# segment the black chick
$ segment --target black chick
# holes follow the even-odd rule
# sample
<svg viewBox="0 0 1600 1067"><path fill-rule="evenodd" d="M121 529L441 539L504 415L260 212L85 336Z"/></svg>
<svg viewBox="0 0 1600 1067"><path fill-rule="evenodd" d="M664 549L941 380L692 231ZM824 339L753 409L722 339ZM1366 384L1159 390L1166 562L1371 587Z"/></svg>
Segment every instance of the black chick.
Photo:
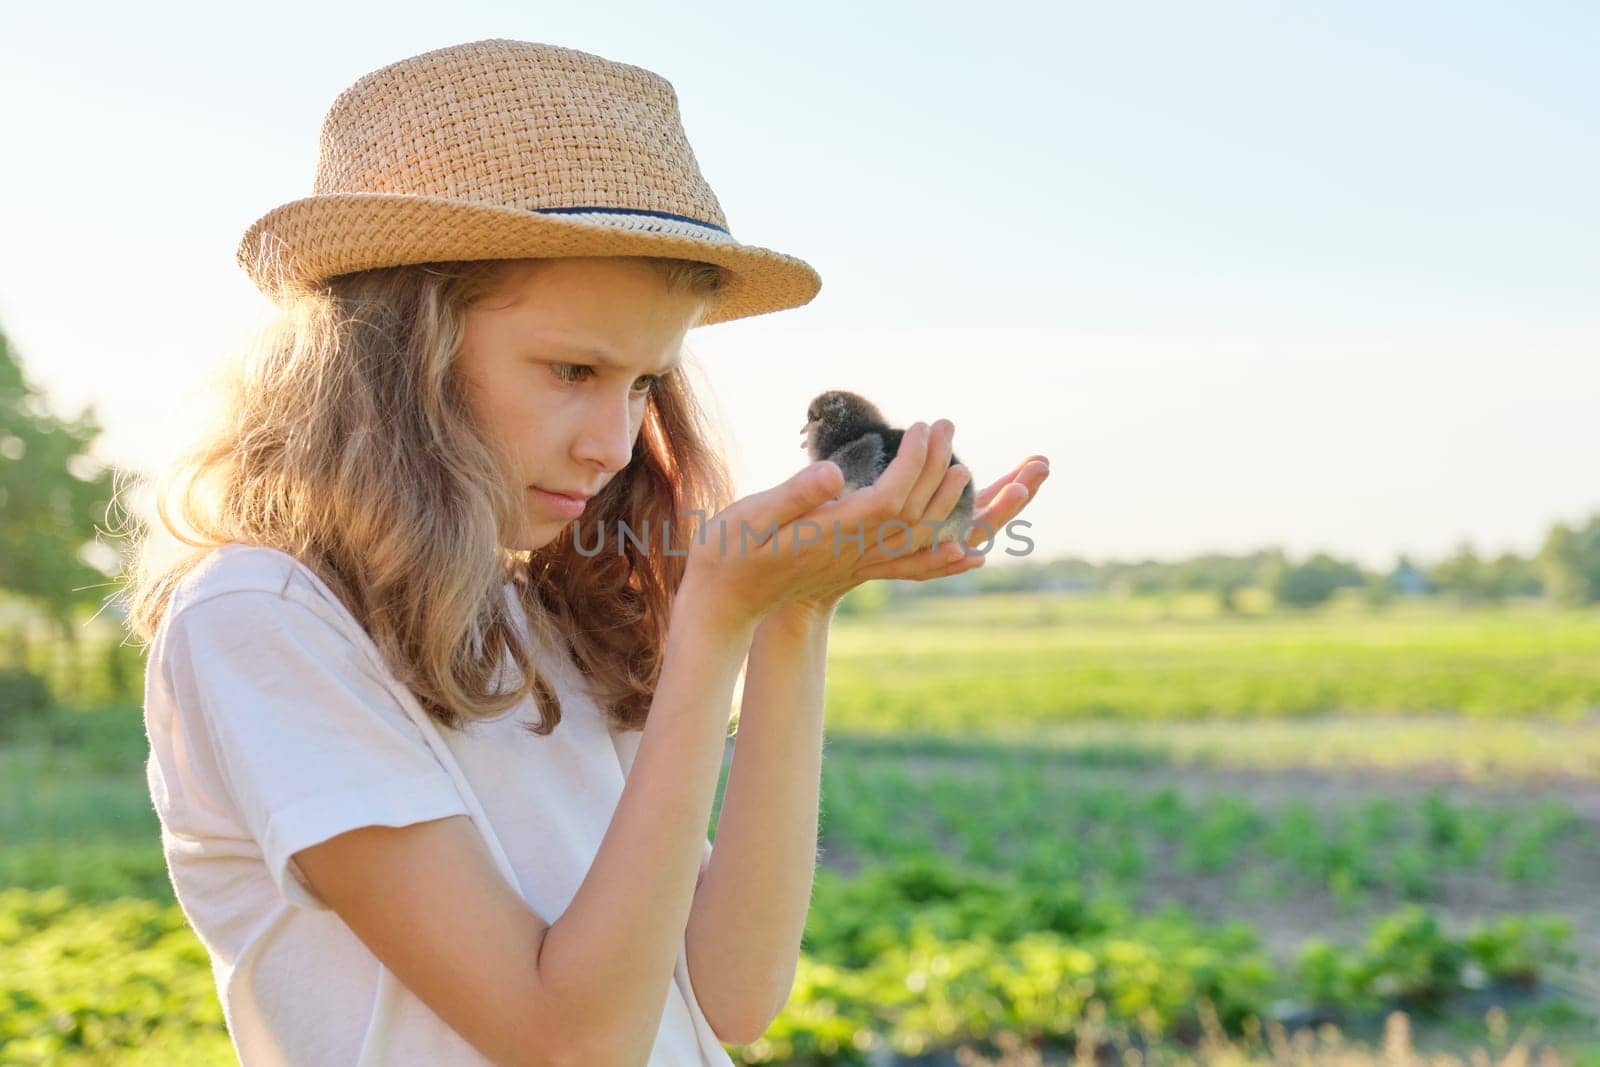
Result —
<svg viewBox="0 0 1600 1067"><path fill-rule="evenodd" d="M844 475L844 484L836 499L874 483L899 451L904 430L890 427L877 407L860 395L842 390L830 390L819 395L808 405L802 445L813 461L830 460L839 466ZM976 503L970 476L951 514L935 531L934 543L957 539L971 521ZM960 461L952 452L949 462L953 466Z"/></svg>

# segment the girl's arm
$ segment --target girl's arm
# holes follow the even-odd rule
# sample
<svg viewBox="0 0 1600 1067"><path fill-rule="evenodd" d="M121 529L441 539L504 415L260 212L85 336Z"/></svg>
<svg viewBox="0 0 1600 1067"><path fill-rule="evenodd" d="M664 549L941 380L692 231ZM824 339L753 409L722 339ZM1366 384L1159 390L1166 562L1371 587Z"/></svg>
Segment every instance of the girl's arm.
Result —
<svg viewBox="0 0 1600 1067"><path fill-rule="evenodd" d="M685 581L674 601L662 669L647 723L614 815L587 875L565 912L548 928L537 965L542 985L561 1001L561 1009L578 1033L590 1035L586 1064L643 1064L649 1057L687 927L723 757L734 684L754 634L755 623L729 623L704 610L698 586ZM720 1038L730 1041L739 1034L725 1034L708 1015Z"/></svg>
<svg viewBox="0 0 1600 1067"><path fill-rule="evenodd" d="M697 998L720 1035L729 1043L745 1044L756 1041L782 1009L791 991L811 894L816 856L823 732L823 697L830 608L794 605L778 609L764 619L756 631L750 655L733 758L709 867L693 900L687 933L687 958Z"/></svg>
<svg viewBox="0 0 1600 1067"><path fill-rule="evenodd" d="M551 924L535 913L499 873L479 832L465 814L397 827L375 825L359 828L297 852L294 857L312 889L403 983L489 1060L512 1067L628 1067L646 1063L657 1036L678 955L682 950L722 760L734 683L758 623L717 621L697 585L685 582L675 600L663 666L648 721L615 811L589 871L565 911ZM756 1014L741 1011L736 1018L708 1017L718 1035L731 1043L746 1035L728 1028Z"/></svg>

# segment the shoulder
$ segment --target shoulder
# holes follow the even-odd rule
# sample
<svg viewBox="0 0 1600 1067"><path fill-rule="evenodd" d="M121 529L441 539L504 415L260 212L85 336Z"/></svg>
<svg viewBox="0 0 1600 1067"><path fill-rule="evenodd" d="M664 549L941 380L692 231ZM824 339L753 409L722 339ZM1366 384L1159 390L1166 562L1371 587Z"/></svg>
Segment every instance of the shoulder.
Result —
<svg viewBox="0 0 1600 1067"><path fill-rule="evenodd" d="M354 693L382 703L381 694L397 695L403 688L370 635L315 572L289 554L259 545L227 544L209 551L178 582L150 649L146 671L192 693L208 688L238 695L255 691L292 697L308 706L344 700Z"/></svg>
<svg viewBox="0 0 1600 1067"><path fill-rule="evenodd" d="M341 638L359 645L367 644L365 631L324 581L300 560L275 548L231 542L210 550L182 578L173 591L161 628L165 630L187 626L189 620L204 619L209 626L238 622L242 627L304 630L308 627L330 638Z"/></svg>
<svg viewBox="0 0 1600 1067"><path fill-rule="evenodd" d="M176 615L205 602L233 593L256 593L291 601L310 602L318 605L337 600L311 569L287 553L263 546L231 543L212 549L186 573L173 591L168 614Z"/></svg>

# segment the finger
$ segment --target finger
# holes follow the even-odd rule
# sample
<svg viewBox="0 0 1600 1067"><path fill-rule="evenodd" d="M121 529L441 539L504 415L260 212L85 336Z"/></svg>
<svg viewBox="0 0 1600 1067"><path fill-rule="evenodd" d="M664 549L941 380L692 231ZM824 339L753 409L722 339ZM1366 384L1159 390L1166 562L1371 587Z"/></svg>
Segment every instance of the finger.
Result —
<svg viewBox="0 0 1600 1067"><path fill-rule="evenodd" d="M978 507L983 507L994 499L994 494L1017 480L1030 464L1039 464L1046 470L1050 470L1050 458L1046 456L1030 456L1021 462L978 493Z"/></svg>
<svg viewBox="0 0 1600 1067"><path fill-rule="evenodd" d="M922 581L972 570L982 566L987 557L982 553L962 551L961 546L953 542L945 542L936 548L931 546L901 558L864 567L855 572L856 577L866 580L875 579L890 579Z"/></svg>
<svg viewBox="0 0 1600 1067"><path fill-rule="evenodd" d="M975 499L975 508L982 509L994 506L997 495L1014 486L1020 487L1026 495L1022 498L1024 502L1031 500L1050 473L1047 464L1031 460L1024 464L1015 480L997 489L991 488L994 492L987 490L988 496ZM979 519L985 518L980 509Z"/></svg>
<svg viewBox="0 0 1600 1067"><path fill-rule="evenodd" d="M748 512L741 517L755 526L758 532L785 525L810 512L836 495L843 484L843 475L837 464L824 460L809 465L779 485L750 497L747 501Z"/></svg>
<svg viewBox="0 0 1600 1067"><path fill-rule="evenodd" d="M965 543L974 548L993 537L1022 510L1030 498L1028 488L1020 482L1013 482L1003 488L991 501L989 507L976 515L966 533Z"/></svg>
<svg viewBox="0 0 1600 1067"><path fill-rule="evenodd" d="M995 495L1008 484L1017 480L1031 463L1041 464L1045 473L1049 471L1049 463L1048 458L1042 455L1033 455L1022 461L1008 473L981 491L976 495L975 502L978 508L986 507Z"/></svg>
<svg viewBox="0 0 1600 1067"><path fill-rule="evenodd" d="M927 509L929 502L939 488L950 465L954 427L950 419L939 419L931 425L926 457L901 510L901 517L910 522L917 522Z"/></svg>
<svg viewBox="0 0 1600 1067"><path fill-rule="evenodd" d="M914 519L904 520L912 524L909 531L894 531L901 535L895 540L914 545L919 548L931 545L938 534L946 541L959 539L960 523L947 528L935 528L946 521L955 509L965 487L970 480L970 471L963 463L948 467L936 493L921 514Z"/></svg>
<svg viewBox="0 0 1600 1067"><path fill-rule="evenodd" d="M954 510L966 486L970 481L970 470L963 464L957 464L949 467L936 492L919 518L919 522L941 522L948 518Z"/></svg>
<svg viewBox="0 0 1600 1067"><path fill-rule="evenodd" d="M1020 486L1027 491L1027 495L1024 499L1024 503L1031 502L1044 482L1049 476L1050 472L1047 464L1031 461L1024 465L1017 477L1011 484ZM993 497L989 502L993 504Z"/></svg>
<svg viewBox="0 0 1600 1067"><path fill-rule="evenodd" d="M900 514L908 495L923 467L928 448L929 427L919 421L906 430L895 458L872 485L848 494L839 515L848 521L876 516L885 518Z"/></svg>
<svg viewBox="0 0 1600 1067"><path fill-rule="evenodd" d="M871 555L903 558L919 550L922 546L917 543L918 529L907 520L895 518L886 521L878 530L875 550Z"/></svg>
<svg viewBox="0 0 1600 1067"><path fill-rule="evenodd" d="M1050 470L1047 462L1032 461L1024 466L1014 483L1024 485L1029 491L1029 500L1036 496L1039 488L1050 475Z"/></svg>

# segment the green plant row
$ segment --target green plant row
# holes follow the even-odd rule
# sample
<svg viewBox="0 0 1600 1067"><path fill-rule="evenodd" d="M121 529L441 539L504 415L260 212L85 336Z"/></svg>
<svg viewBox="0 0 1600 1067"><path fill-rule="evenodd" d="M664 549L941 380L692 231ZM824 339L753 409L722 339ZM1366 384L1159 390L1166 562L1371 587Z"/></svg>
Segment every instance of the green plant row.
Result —
<svg viewBox="0 0 1600 1067"><path fill-rule="evenodd" d="M1247 879L1277 881L1259 891L1286 893L1317 886L1328 891L1339 909L1352 914L1377 892L1388 890L1407 901L1425 903L1441 898L1443 878L1453 873L1481 874L1519 884L1553 884L1560 875L1558 849L1570 837L1597 843L1600 837L1568 804L1545 800L1517 807L1457 802L1436 788L1409 802L1379 796L1317 809L1304 799L1290 799L1276 811L1227 793L1187 802L1173 787L1133 791L1120 778L1108 781L1025 757L1000 755L967 758L962 766L911 775L900 758L852 758L824 764L822 846L882 860L939 850L979 869L1014 873L1028 881L1105 880L1131 893L1150 874L1216 877L1243 893Z"/></svg>
<svg viewBox="0 0 1600 1067"><path fill-rule="evenodd" d="M1550 965L1571 965L1579 957L1570 947L1572 924L1563 917L1545 914L1507 915L1479 924L1459 938L1444 932L1437 914L1418 905L1408 905L1374 924L1365 947L1350 950L1318 937L1309 938L1301 947L1296 967L1299 988L1310 1004L1318 1007L1370 1011L1393 1005L1425 1017L1440 1015L1449 998L1461 992L1482 989L1492 983L1531 989Z"/></svg>
<svg viewBox="0 0 1600 1067"><path fill-rule="evenodd" d="M1532 984L1547 964L1571 960L1568 924L1545 915L1504 918L1455 938L1443 933L1434 916L1412 906L1375 924L1366 946L1345 949L1319 939L1308 941L1292 974L1279 975L1243 922L1203 928L1176 908L1141 917L1110 896L1088 897L1075 887L1022 887L955 869L929 856L844 880L821 870L790 1004L759 1042L734 1050L742 1064L803 1060L859 1064L874 1045L908 1054L1003 1032L1070 1041L1092 1003L1102 1006L1108 1022L1179 1040L1199 1033L1201 1004L1210 1004L1229 1033L1239 1034L1285 996L1333 1009L1362 1010L1385 1003L1437 1008L1451 993L1497 981ZM22 1065L130 1058L135 1052L146 1062L192 1062L205 1049L215 1063L231 1057L207 955L176 906L131 899L100 905L77 904L60 888L39 892L11 889L0 892L0 1061Z"/></svg>
<svg viewBox="0 0 1600 1067"><path fill-rule="evenodd" d="M1107 1022L1163 1040L1191 1040L1201 1032L1206 1004L1230 1036L1257 1029L1274 1010L1298 1002L1341 1016L1397 1007L1437 1013L1457 994L1496 983L1533 985L1547 965L1574 962L1569 921L1548 915L1501 917L1454 938L1443 931L1436 915L1413 904L1375 923L1364 946L1342 947L1317 938L1306 942L1293 969L1281 974L1262 953L1252 930L1240 921L1204 928L1174 907L1152 916L1135 916L1114 896L1087 897L1075 888L1017 887L925 859L881 868L846 883L820 871L802 962L790 1002L760 1042L734 1052L740 1062L862 1063L875 1046L908 1055L1005 1033L1067 1045L1077 1040L1080 1023L1095 1003Z"/></svg>

